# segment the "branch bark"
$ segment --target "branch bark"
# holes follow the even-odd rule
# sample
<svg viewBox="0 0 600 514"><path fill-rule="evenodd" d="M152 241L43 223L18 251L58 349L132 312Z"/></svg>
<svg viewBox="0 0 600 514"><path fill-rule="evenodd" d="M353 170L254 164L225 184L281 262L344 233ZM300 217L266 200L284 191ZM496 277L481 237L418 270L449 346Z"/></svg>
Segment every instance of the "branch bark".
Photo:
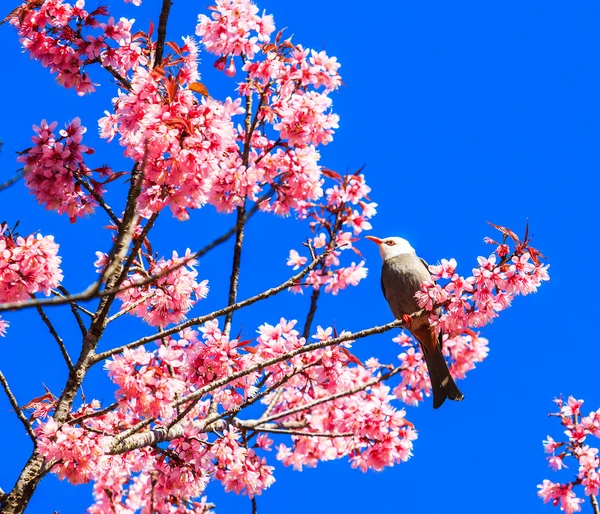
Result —
<svg viewBox="0 0 600 514"><path fill-rule="evenodd" d="M163 0L160 16L159 18L158 33L155 56L154 66L159 66L162 64L162 60L164 51L164 46L166 38L166 33L168 18L170 13L170 9L172 4L171 0Z"/></svg>
<svg viewBox="0 0 600 514"><path fill-rule="evenodd" d="M34 445L36 444L36 437L30 424L26 417L24 416L16 399L9 386L8 382L2 372L0 370L0 383L4 390L15 413L25 428Z"/></svg>
<svg viewBox="0 0 600 514"><path fill-rule="evenodd" d="M600 514L600 509L596 496L592 494L591 496L590 494L590 501L593 508L593 510L594 514Z"/></svg>
<svg viewBox="0 0 600 514"><path fill-rule="evenodd" d="M228 298L228 306L232 306L236 303L239 280L241 260L242 249L244 237L245 215L245 205L237 208L237 226L233 257L232 272L230 278L230 286ZM224 334L228 337L230 333L232 320L234 311L231 311L226 314L224 328Z"/></svg>

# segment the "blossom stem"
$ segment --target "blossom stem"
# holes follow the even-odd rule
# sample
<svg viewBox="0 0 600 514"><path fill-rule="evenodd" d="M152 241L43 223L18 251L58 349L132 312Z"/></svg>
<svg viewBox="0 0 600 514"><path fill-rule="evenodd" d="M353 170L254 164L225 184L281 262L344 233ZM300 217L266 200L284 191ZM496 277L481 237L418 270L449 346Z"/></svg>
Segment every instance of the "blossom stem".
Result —
<svg viewBox="0 0 600 514"><path fill-rule="evenodd" d="M29 422L22 412L16 399L7 381L1 370L0 372L0 382L7 396L12 407L18 418L21 422L25 428L35 446L36 444L36 436Z"/></svg>

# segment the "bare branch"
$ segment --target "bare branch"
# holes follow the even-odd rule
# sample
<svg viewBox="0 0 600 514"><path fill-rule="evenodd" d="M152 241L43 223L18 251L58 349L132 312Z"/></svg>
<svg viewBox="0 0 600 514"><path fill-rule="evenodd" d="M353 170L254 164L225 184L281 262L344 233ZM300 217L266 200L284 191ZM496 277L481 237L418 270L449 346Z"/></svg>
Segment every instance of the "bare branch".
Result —
<svg viewBox="0 0 600 514"><path fill-rule="evenodd" d="M303 336L306 340L310 335L312 325L317 308L317 304L320 294L321 288L317 289L314 289L311 297L311 301L309 311L305 323L303 331Z"/></svg>
<svg viewBox="0 0 600 514"><path fill-rule="evenodd" d="M114 410L119 406L119 402L114 402L103 409L83 415L78 417L74 417L65 423L70 424L79 424L83 421L94 417L98 417L108 413Z"/></svg>
<svg viewBox="0 0 600 514"><path fill-rule="evenodd" d="M37 310L40 316L48 328L52 336L53 336L57 343L65 361L69 370L73 370L73 364L71 359L66 348L62 339L57 332L52 323L41 307L37 306Z"/></svg>
<svg viewBox="0 0 600 514"><path fill-rule="evenodd" d="M12 178L0 184L0 192L8 188L22 178L24 174L24 172L25 171L21 170L15 174Z"/></svg>
<svg viewBox="0 0 600 514"><path fill-rule="evenodd" d="M82 335L85 336L87 329L80 315L79 314L78 309L83 309L81 310L91 316L93 314L85 309L81 308L74 302L70 302L70 305L73 316L74 316L79 327ZM68 291L64 287L60 286L57 288L60 292L59 293L53 292L59 296L66 294L68 297Z"/></svg>
<svg viewBox="0 0 600 514"><path fill-rule="evenodd" d="M1 370L0 371L0 381L12 407L18 418L21 422L25 428L35 446L36 444L36 437L31 426L29 422L22 412L18 403L14 395L11 390L7 381Z"/></svg>
<svg viewBox="0 0 600 514"><path fill-rule="evenodd" d="M594 514L600 514L600 509L596 496L592 494L591 496L590 494L590 501L592 505Z"/></svg>
<svg viewBox="0 0 600 514"><path fill-rule="evenodd" d="M257 432L264 432L269 433L290 435L310 437L334 438L353 437L356 435L352 432L338 433L316 432L310 432L306 431L289 429L265 427L261 427L254 429ZM233 423L240 428L246 428L243 423Z"/></svg>
<svg viewBox="0 0 600 514"><path fill-rule="evenodd" d="M156 46L154 66L159 66L162 64L162 60L164 51L164 47L166 35L167 24L171 6L172 4L170 0L163 0L161 11L159 19L158 32L158 36Z"/></svg>
<svg viewBox="0 0 600 514"><path fill-rule="evenodd" d="M104 210L118 228L121 222L108 204L104 201L103 197L94 190L86 181L79 178L75 175L76 181L91 194L98 203Z"/></svg>
<svg viewBox="0 0 600 514"><path fill-rule="evenodd" d="M237 222L236 239L234 247L232 270L230 278L230 286L228 298L228 307L236 303L239 280L241 260L241 256L244 237L245 213L245 206L241 206L237 208ZM229 336L234 311L231 311L226 314L224 326L224 335Z"/></svg>

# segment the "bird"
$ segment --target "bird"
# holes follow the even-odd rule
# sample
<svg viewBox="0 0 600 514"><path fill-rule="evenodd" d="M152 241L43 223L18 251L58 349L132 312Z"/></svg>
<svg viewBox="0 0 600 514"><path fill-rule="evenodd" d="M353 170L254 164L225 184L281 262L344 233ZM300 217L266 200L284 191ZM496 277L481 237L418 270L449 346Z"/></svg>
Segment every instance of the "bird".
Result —
<svg viewBox="0 0 600 514"><path fill-rule="evenodd" d="M442 352L442 333L436 334L435 329L430 325L428 313L413 319L410 315L420 310L415 295L423 282L432 280L427 263L417 256L414 249L407 240L400 237L389 237L382 239L372 236L365 237L378 245L383 262L381 277L381 285L384 296L388 303L395 318L404 320L409 331L420 343L427 367L429 372L433 397L433 408L437 409L448 399L456 401L464 400L464 396L457 386L450 372ZM438 308L435 312L439 316L442 310Z"/></svg>

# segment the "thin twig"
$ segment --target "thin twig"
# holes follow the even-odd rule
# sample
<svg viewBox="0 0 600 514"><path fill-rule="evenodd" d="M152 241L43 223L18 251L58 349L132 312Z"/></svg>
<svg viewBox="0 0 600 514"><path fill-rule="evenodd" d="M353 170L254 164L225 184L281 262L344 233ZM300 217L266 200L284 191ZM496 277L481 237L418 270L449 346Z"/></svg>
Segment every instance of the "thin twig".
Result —
<svg viewBox="0 0 600 514"><path fill-rule="evenodd" d="M592 494L591 496L590 494L590 501L592 505L594 514L600 514L600 509L596 496Z"/></svg>
<svg viewBox="0 0 600 514"><path fill-rule="evenodd" d="M41 307L37 306L37 310L40 316L48 328L52 336L53 336L57 343L65 361L70 372L73 368L73 364L67 350L61 337L60 337L52 323Z"/></svg>
<svg viewBox="0 0 600 514"><path fill-rule="evenodd" d="M0 373L0 382L2 385L11 405L17 416L25 428L35 446L36 443L36 436L29 422L22 412L18 403L13 393L12 392L6 379L1 370Z"/></svg>
<svg viewBox="0 0 600 514"><path fill-rule="evenodd" d="M113 68L109 65L102 65L102 67L110 73L126 90L130 91L131 89L131 83L126 78L121 75Z"/></svg>
<svg viewBox="0 0 600 514"><path fill-rule="evenodd" d="M164 51L164 46L166 38L166 34L167 24L171 6L171 0L163 0L159 21L158 29L157 34L158 32L156 47L154 66L159 66L162 64L162 60Z"/></svg>
<svg viewBox="0 0 600 514"><path fill-rule="evenodd" d="M95 363L110 357L121 352L126 349L132 349L171 335L191 326L199 325L225 315L230 312L235 311L275 295L282 291L287 289L292 286L301 279L319 264L325 257L329 253L325 252L313 261L299 273L278 286L267 290L250 298L220 309L209 314L191 319L176 326L159 332L155 334L141 338L133 342L95 355L93 362Z"/></svg>
<svg viewBox="0 0 600 514"><path fill-rule="evenodd" d="M285 429L265 427L260 427L255 429L256 432L264 432L278 434L292 435L310 437L334 438L351 437L355 436L354 432L337 433L315 432L314 433L300 430Z"/></svg>
<svg viewBox="0 0 600 514"><path fill-rule="evenodd" d="M74 417L65 423L70 424L75 424L75 423L79 424L80 422L90 418L97 417L101 416L116 409L119 405L119 402L114 402L103 409L86 414L78 417Z"/></svg>
<svg viewBox="0 0 600 514"><path fill-rule="evenodd" d="M125 309L119 311L112 316L107 319L106 323L109 324L117 319L121 316L129 312L137 307L143 303L156 296L156 292L149 295L144 296L132 304L131 304Z"/></svg>
<svg viewBox="0 0 600 514"><path fill-rule="evenodd" d="M81 179L75 176L76 181L90 193L94 198L97 202L104 210L116 226L118 228L121 222L113 211L100 194L96 192L94 188L84 180Z"/></svg>
<svg viewBox="0 0 600 514"><path fill-rule="evenodd" d="M22 170L18 172L10 179L1 184L0 185L0 191L2 191L6 189L15 183L22 178L24 174L24 170Z"/></svg>
<svg viewBox="0 0 600 514"><path fill-rule="evenodd" d="M85 336L87 329L78 311L78 305L74 302L70 302L70 307L73 315L79 327L82 336ZM57 296L61 296L61 293L65 292L68 297L68 291L60 285L58 288L60 292L53 291L53 294L56 294ZM87 311L86 313L92 314ZM38 310L42 308L38 307Z"/></svg>
<svg viewBox="0 0 600 514"><path fill-rule="evenodd" d="M257 503L256 498L253 496L251 499L252 510L252 514L258 514Z"/></svg>
<svg viewBox="0 0 600 514"><path fill-rule="evenodd" d="M58 291L53 290L52 293L56 296L68 300L72 308L82 312L90 317L93 317L93 313L90 311L79 305L75 302L71 300L72 296L63 286L56 287Z"/></svg>
<svg viewBox="0 0 600 514"><path fill-rule="evenodd" d="M265 417L256 420L254 426L258 427L263 424L307 410L309 410L318 405L332 401L341 397L352 395L364 390L371 386L388 379L400 372L402 370L402 366L398 366L392 370L377 377L353 389L336 393L332 395L318 399L303 405ZM252 423L247 421L246 426Z"/></svg>

